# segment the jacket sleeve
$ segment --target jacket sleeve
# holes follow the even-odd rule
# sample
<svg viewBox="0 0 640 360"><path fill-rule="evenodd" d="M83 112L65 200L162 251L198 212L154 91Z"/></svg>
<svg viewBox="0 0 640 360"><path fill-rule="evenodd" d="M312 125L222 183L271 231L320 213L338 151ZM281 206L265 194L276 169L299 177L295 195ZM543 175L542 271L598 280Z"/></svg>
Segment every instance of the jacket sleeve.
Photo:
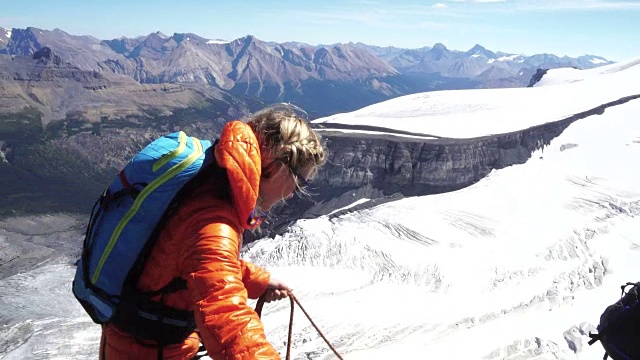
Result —
<svg viewBox="0 0 640 360"><path fill-rule="evenodd" d="M257 299L266 291L270 278L270 273L266 270L250 262L242 260L239 260L241 265L242 273L242 280L248 292L248 297L252 299Z"/></svg>
<svg viewBox="0 0 640 360"><path fill-rule="evenodd" d="M263 326L255 311L247 303L247 290L242 282L246 272L239 259L239 234L228 225L221 222L203 226L197 233L194 247L190 249L186 261L192 263L187 265L194 270L188 275L187 280L194 306L194 315L205 346L225 355L225 359L280 359L279 354L266 339Z"/></svg>

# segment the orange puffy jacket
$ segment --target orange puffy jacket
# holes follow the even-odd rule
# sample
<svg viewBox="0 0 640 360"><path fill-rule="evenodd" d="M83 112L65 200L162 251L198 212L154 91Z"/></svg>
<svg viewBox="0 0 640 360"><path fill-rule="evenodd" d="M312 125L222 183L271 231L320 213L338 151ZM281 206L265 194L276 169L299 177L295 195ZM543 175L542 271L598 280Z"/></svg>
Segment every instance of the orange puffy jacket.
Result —
<svg viewBox="0 0 640 360"><path fill-rule="evenodd" d="M215 149L215 158L219 166L227 170L230 185L232 204L216 199L212 194L215 184L207 184L196 190L169 219L152 251L139 280L138 287L140 291L152 291L160 289L177 276L186 280L188 289L164 295L162 299L165 305L178 309L193 310L200 335L211 359L280 359L279 355L265 337L263 325L255 312L247 303L248 298L257 299L266 289L271 275L262 268L239 259L243 231L252 227L247 222L257 201L261 170L260 151L257 140L250 127L243 123L236 121L227 124ZM100 358L141 360L157 358L158 348L142 346L131 336L121 331L113 325L106 325L103 329ZM189 359L196 355L199 344L198 334L194 333L181 344L165 346L162 350L163 359Z"/></svg>

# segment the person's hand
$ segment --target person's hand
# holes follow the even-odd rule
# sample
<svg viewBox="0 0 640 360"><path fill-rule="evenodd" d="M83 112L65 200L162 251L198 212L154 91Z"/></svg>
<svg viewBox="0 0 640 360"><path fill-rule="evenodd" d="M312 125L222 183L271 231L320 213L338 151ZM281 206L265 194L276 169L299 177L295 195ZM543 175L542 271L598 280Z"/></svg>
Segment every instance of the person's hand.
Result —
<svg viewBox="0 0 640 360"><path fill-rule="evenodd" d="M288 296L288 295L291 290L287 285L276 279L271 278L268 284L266 292L265 301L268 303L274 301L280 300Z"/></svg>

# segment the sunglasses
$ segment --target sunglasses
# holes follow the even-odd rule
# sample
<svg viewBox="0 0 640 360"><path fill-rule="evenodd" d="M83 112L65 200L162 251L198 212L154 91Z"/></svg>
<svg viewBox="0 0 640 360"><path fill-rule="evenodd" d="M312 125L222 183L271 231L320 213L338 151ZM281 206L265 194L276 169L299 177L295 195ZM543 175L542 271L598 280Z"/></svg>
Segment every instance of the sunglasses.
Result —
<svg viewBox="0 0 640 360"><path fill-rule="evenodd" d="M289 169L295 177L298 188L303 188L309 185L310 183L310 181L308 180L297 171L291 167L289 165Z"/></svg>
<svg viewBox="0 0 640 360"><path fill-rule="evenodd" d="M295 179L297 188L296 191L301 191L302 189L310 184L310 181L305 178L305 177L292 167L289 163L284 160L280 160L289 170L293 175Z"/></svg>

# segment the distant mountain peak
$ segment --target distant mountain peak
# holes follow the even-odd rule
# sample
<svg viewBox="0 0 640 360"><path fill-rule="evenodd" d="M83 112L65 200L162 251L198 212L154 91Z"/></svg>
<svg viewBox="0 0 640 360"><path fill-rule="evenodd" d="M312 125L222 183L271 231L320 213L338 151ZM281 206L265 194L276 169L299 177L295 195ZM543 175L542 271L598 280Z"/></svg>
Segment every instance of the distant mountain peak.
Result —
<svg viewBox="0 0 640 360"><path fill-rule="evenodd" d="M34 27L28 27L23 30L25 32L32 33L36 33L40 34L44 31L42 29Z"/></svg>
<svg viewBox="0 0 640 360"><path fill-rule="evenodd" d="M315 47L311 45L303 42L290 41L288 42L279 43L271 42L269 44L273 46L280 45L287 47L304 48L313 48Z"/></svg>
<svg viewBox="0 0 640 360"><path fill-rule="evenodd" d="M465 54L472 57L484 57L489 59L493 59L496 57L496 53L493 52L478 44L476 44L476 45L466 52Z"/></svg>
<svg viewBox="0 0 640 360"><path fill-rule="evenodd" d="M208 40L204 38L192 33L174 33L172 37L178 44L182 43L184 41L196 41L201 42L199 41L205 42Z"/></svg>
<svg viewBox="0 0 640 360"><path fill-rule="evenodd" d="M354 42L350 42L347 44L352 45L358 47L367 47L379 49L386 49L393 50L397 49L402 50L404 49L394 46L378 46L370 45L360 42L352 43Z"/></svg>
<svg viewBox="0 0 640 360"><path fill-rule="evenodd" d="M444 44L440 43L436 43L436 45L435 43L432 49L435 50L447 50L447 48Z"/></svg>
<svg viewBox="0 0 640 360"><path fill-rule="evenodd" d="M584 67L587 64L592 64L598 66L612 64L615 62L606 59L606 58L600 56L592 55L589 54L587 55L580 56L575 60L579 63L577 64Z"/></svg>
<svg viewBox="0 0 640 360"><path fill-rule="evenodd" d="M241 37L234 40L229 43L236 44L240 44L243 46L247 46L249 45L256 40L259 40L252 35L247 35L242 37Z"/></svg>
<svg viewBox="0 0 640 360"><path fill-rule="evenodd" d="M477 52L484 51L487 49L481 45L477 44L476 43L468 52L468 53L472 53Z"/></svg>
<svg viewBox="0 0 640 360"><path fill-rule="evenodd" d="M158 31L151 33L145 38L149 39L150 38L163 39L163 40L168 38L167 36Z"/></svg>

